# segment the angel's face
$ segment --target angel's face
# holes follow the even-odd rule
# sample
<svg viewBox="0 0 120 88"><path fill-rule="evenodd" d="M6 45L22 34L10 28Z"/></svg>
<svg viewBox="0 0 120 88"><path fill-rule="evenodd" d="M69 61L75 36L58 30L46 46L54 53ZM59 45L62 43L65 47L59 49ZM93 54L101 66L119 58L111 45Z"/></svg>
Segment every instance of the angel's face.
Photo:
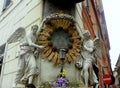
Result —
<svg viewBox="0 0 120 88"><path fill-rule="evenodd" d="M38 30L38 26L33 26L32 29L33 34L36 34L37 30Z"/></svg>
<svg viewBox="0 0 120 88"><path fill-rule="evenodd" d="M84 37L85 39L89 39L90 37L90 33L88 31L84 33Z"/></svg>
<svg viewBox="0 0 120 88"><path fill-rule="evenodd" d="M35 33L36 35L37 30L38 29L34 29L32 30L34 35Z"/></svg>

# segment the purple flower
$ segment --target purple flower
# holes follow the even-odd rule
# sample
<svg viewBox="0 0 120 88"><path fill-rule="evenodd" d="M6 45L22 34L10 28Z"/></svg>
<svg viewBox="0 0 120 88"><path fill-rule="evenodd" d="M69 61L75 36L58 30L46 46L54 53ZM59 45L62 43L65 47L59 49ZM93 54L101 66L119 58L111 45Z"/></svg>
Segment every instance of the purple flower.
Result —
<svg viewBox="0 0 120 88"><path fill-rule="evenodd" d="M53 86L54 88L62 86L60 87L65 88L66 88L66 86L67 80L65 78L61 77L60 77L56 80L58 81L53 82Z"/></svg>

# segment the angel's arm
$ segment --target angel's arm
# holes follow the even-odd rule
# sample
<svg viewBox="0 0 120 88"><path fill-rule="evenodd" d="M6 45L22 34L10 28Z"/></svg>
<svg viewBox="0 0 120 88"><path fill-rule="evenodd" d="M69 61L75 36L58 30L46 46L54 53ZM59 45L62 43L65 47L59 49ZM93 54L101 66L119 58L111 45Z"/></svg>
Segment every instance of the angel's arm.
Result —
<svg viewBox="0 0 120 88"><path fill-rule="evenodd" d="M89 41L83 45L86 50L90 52L93 52L94 49L94 45L92 41Z"/></svg>
<svg viewBox="0 0 120 88"><path fill-rule="evenodd" d="M93 48L89 47L88 48L85 44L84 47L87 51L92 52L93 52Z"/></svg>
<svg viewBox="0 0 120 88"><path fill-rule="evenodd" d="M42 25L43 27L44 19L41 23L39 28L38 29L37 33L36 33L38 37L40 31L42 30Z"/></svg>
<svg viewBox="0 0 120 88"><path fill-rule="evenodd" d="M97 36L93 41L94 41L94 44L99 44L100 40Z"/></svg>
<svg viewBox="0 0 120 88"><path fill-rule="evenodd" d="M38 48L42 49L40 48L44 48L44 46L40 46L36 44L33 42L32 41L32 37L31 39L32 35L31 37L30 35L26 37L29 45L30 46Z"/></svg>

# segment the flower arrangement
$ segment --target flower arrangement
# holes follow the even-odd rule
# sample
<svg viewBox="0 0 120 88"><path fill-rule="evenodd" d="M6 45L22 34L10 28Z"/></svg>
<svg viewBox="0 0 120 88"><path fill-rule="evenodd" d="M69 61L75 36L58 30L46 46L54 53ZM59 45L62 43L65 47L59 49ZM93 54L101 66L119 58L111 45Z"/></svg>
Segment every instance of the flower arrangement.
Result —
<svg viewBox="0 0 120 88"><path fill-rule="evenodd" d="M64 69L62 73L61 71L60 74L58 78L54 83L53 81L53 88L59 87L66 88L67 80L65 77L66 75L66 71Z"/></svg>

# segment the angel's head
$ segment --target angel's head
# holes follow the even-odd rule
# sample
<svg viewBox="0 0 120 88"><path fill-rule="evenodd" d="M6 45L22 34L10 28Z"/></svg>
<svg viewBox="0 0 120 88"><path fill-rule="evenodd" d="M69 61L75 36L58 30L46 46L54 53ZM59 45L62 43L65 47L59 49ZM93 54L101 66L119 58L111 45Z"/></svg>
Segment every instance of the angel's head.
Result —
<svg viewBox="0 0 120 88"><path fill-rule="evenodd" d="M38 30L38 25L33 25L31 28L31 29L33 33L33 35L34 33L35 35Z"/></svg>
<svg viewBox="0 0 120 88"><path fill-rule="evenodd" d="M90 39L90 32L87 30L85 30L84 34L83 32L84 39Z"/></svg>

